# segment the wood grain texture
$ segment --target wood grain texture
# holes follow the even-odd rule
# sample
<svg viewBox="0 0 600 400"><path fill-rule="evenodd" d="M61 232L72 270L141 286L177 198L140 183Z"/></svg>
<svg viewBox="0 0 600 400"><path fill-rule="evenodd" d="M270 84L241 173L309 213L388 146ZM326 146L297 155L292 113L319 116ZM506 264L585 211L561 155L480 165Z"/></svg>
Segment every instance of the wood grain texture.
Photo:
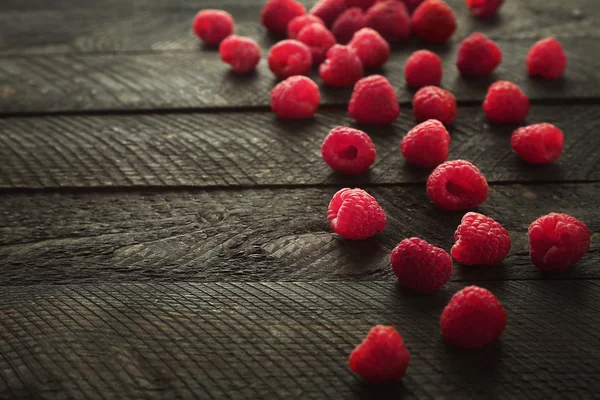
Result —
<svg viewBox="0 0 600 400"><path fill-rule="evenodd" d="M465 351L445 344L439 333L439 316L448 299L465 284L451 284L430 296L418 296L402 290L393 282L353 283L289 283L127 284L1 288L3 302L0 332L0 397L7 398L81 399L164 398L294 398L395 399L468 398L505 399L594 398L599 390L597 377L600 372L600 336L598 332L600 301L598 282L588 281L534 282L486 282L504 305L508 314L508 326L498 342L478 351ZM347 356L374 324L394 325L399 329L412 356L408 371L401 384L375 387L362 383L347 367Z"/></svg>

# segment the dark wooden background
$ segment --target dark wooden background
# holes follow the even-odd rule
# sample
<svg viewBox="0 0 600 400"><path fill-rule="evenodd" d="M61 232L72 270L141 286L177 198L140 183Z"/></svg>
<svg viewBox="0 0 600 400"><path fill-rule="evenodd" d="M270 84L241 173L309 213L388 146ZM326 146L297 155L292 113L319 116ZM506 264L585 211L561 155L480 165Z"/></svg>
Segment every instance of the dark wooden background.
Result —
<svg viewBox="0 0 600 400"><path fill-rule="evenodd" d="M600 220L597 213L600 205L600 55L598 51L600 6L597 0L507 0L499 17L486 22L471 18L462 0L450 0L459 20L459 29L448 45L431 47L444 59L444 84L459 100L459 117L452 131L451 158L466 158L480 167L490 182L490 199L477 210L498 219L511 233L514 246L505 261L498 267L455 267L452 282L430 297L415 294L398 287L388 262L390 250L403 238L417 235L449 251L461 214L444 212L431 205L423 187L428 172L409 167L398 153L399 140L415 124L409 107L412 93L404 87L402 69L408 54L424 45L415 40L397 48L383 71L398 88L403 109L399 120L389 128L364 127L375 142L379 156L371 172L351 179L332 173L320 159L320 142L333 126L351 123L344 109L351 91L322 87L323 107L315 119L299 122L278 121L269 110L269 92L275 82L263 58L256 73L243 78L232 74L214 49L203 47L190 31L191 19L200 8L219 7L235 15L237 33L254 37L266 50L276 41L258 24L261 0L2 0L0 7L0 398L36 399L213 398L536 398L600 398ZM528 122L553 122L565 132L565 152L554 165L540 167L527 166L513 154L507 141L514 127L491 126L484 119L480 105L489 84L498 79L509 79L522 86L534 104ZM439 335L439 314L453 293L471 283L491 289L508 309L508 326L500 341L480 351L465 351L447 346ZM530 221L550 211L567 212L585 221L592 232L592 250L578 265L563 273L542 273L530 265L526 231ZM413 358L402 384L376 387L364 384L347 369L347 356L374 323L394 324L402 334ZM363 187L377 197L388 216L387 230L371 240L356 243L342 240L332 233L325 218L328 202L335 191L344 186ZM478 80L462 80L454 64L458 42L475 30L497 39L505 59L493 76ZM549 83L528 78L523 63L529 48L538 38L558 36L568 52L569 66L566 78Z"/></svg>

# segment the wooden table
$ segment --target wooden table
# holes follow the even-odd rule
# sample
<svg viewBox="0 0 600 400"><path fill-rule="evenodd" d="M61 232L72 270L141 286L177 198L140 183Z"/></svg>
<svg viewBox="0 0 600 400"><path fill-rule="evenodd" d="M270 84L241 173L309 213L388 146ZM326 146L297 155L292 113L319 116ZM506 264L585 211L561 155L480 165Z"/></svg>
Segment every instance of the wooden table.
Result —
<svg viewBox="0 0 600 400"><path fill-rule="evenodd" d="M275 81L263 59L256 73L245 78L232 74L213 49L202 47L190 31L191 20L198 9L217 5L235 15L238 33L256 38L266 51L275 42L258 23L261 0L28 0L1 0L0 19L0 397L25 399L224 398L540 398L599 398L600 382L600 199L600 51L600 7L597 0L507 0L499 18L483 22L470 17L462 0L452 0L460 25L450 44L431 47L444 59L444 84L459 100L459 116L452 132L451 158L470 159L488 176L491 196L478 210L499 220L511 233L514 242L509 257L498 267L456 267L451 282L432 296L418 295L399 288L388 262L391 249L403 238L417 235L448 250L462 214L444 212L431 205L423 187L428 172L407 166L397 150L401 138L414 124L402 71L407 55L423 45L415 41L397 48L383 72L398 89L403 111L392 128L365 128L377 146L378 158L370 173L349 179L332 173L320 159L320 143L331 127L352 123L345 110L350 91L322 87L323 107L314 119L298 122L279 121L269 110L269 92ZM555 122L565 133L565 152L552 166L532 167L520 161L509 148L511 126L491 126L482 115L481 102L490 83L499 79L515 81L529 94L533 105L528 122ZM500 341L476 352L446 346L439 333L439 314L453 293L471 283L491 289L508 311L508 326ZM564 273L543 273L533 267L528 257L527 230L530 221L551 211L567 212L586 222L592 232L592 250L579 264ZM402 384L376 387L364 384L347 369L347 356L374 323L396 325L413 357ZM325 218L328 202L335 191L346 186L365 188L378 199L388 215L388 228L372 240L348 243L332 233ZM475 30L495 38L504 53L503 63L491 77L478 80L462 80L454 66L458 42ZM565 79L547 82L528 78L523 63L528 50L539 37L558 36L568 52L569 66Z"/></svg>

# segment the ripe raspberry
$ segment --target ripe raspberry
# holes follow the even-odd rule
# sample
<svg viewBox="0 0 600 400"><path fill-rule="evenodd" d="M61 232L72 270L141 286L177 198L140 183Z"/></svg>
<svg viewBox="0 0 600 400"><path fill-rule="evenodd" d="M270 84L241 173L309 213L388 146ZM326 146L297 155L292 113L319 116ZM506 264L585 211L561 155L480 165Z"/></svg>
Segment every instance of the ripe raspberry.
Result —
<svg viewBox="0 0 600 400"><path fill-rule="evenodd" d="M439 56L432 52L427 50L420 50L413 53L408 59L406 63L404 73L407 84L414 89L418 89L425 86L436 86L440 85L443 73L442 62Z"/></svg>
<svg viewBox="0 0 600 400"><path fill-rule="evenodd" d="M577 219L566 214L551 213L539 218L531 224L528 231L530 250L530 257L534 265L538 268L544 270L564 270L576 263L589 251L591 239L589 230L585 224Z"/></svg>
<svg viewBox="0 0 600 400"><path fill-rule="evenodd" d="M368 382L375 383L383 383L397 381L401 379L405 375L410 359L410 354L404 344L402 337L393 327L389 326L377 325L372 328L363 342L354 349L349 358L349 365L351 369L363 379Z"/></svg>
<svg viewBox="0 0 600 400"><path fill-rule="evenodd" d="M353 7L348 9L337 18L332 27L332 32L339 43L346 44L352 39L354 33L366 26L366 18L361 8L357 7Z"/></svg>
<svg viewBox="0 0 600 400"><path fill-rule="evenodd" d="M530 109L530 105L528 97L521 91L520 87L513 83L508 81L497 81L490 86L483 104L483 108L488 119L494 123L510 123L514 124L523 122L526 118Z"/></svg>
<svg viewBox="0 0 600 400"><path fill-rule="evenodd" d="M466 3L472 14L477 17L484 18L489 18L497 14L498 11L503 4L504 0L466 0Z"/></svg>
<svg viewBox="0 0 600 400"><path fill-rule="evenodd" d="M345 11L347 7L345 0L319 0L308 13L315 15L319 17L323 20L327 27L330 27L341 13Z"/></svg>
<svg viewBox="0 0 600 400"><path fill-rule="evenodd" d="M465 348L480 348L497 340L506 327L506 313L503 307L496 297L488 290L475 286L468 286L454 294L447 306L443 310L440 320L442 335L447 342L453 345Z"/></svg>
<svg viewBox="0 0 600 400"><path fill-rule="evenodd" d="M233 33L234 27L234 19L230 14L221 10L207 9L199 12L196 15L193 22L193 30L196 35L203 40L206 44L213 45L219 44L224 39Z"/></svg>
<svg viewBox="0 0 600 400"><path fill-rule="evenodd" d="M239 74L246 74L255 69L261 58L261 49L255 41L249 38L235 35L231 35L221 42L219 49L221 59L226 63L231 65L233 70Z"/></svg>
<svg viewBox="0 0 600 400"><path fill-rule="evenodd" d="M400 108L395 89L386 78L380 75L372 75L358 81L354 88L348 108L349 114L356 122L377 125L387 125L393 123L397 118L400 112Z"/></svg>
<svg viewBox="0 0 600 400"><path fill-rule="evenodd" d="M375 147L370 137L365 133L359 130L341 126L331 130L322 144L321 151L323 159L333 170L344 174L353 175L362 173L369 169L374 162L376 157L376 152Z"/></svg>
<svg viewBox="0 0 600 400"><path fill-rule="evenodd" d="M547 38L536 42L531 48L526 59L526 63L528 70L530 76L539 76L549 80L557 79L563 76L565 70L567 65L567 57L561 44L556 38Z"/></svg>
<svg viewBox="0 0 600 400"><path fill-rule="evenodd" d="M504 259L510 250L511 240L509 233L504 227L493 219L479 213L469 212L463 216L462 220L455 233L454 237L456 242L451 250L452 257L462 264L469 265L497 265Z"/></svg>
<svg viewBox="0 0 600 400"><path fill-rule="evenodd" d="M409 14L404 3L393 0L378 2L367 11L366 16L366 26L375 30L386 40L391 43L406 40L410 37L411 29L411 23Z"/></svg>
<svg viewBox="0 0 600 400"><path fill-rule="evenodd" d="M449 152L450 136L445 127L438 121L433 119L424 122L411 129L401 142L400 147L401 152L408 161L420 167L429 168L437 166L446 160Z"/></svg>
<svg viewBox="0 0 600 400"><path fill-rule="evenodd" d="M336 44L336 40L333 34L325 27L319 24L312 24L303 28L298 35L298 41L299 41L307 45L310 49L312 54L313 64L319 65L325 60L327 52L332 46Z"/></svg>
<svg viewBox="0 0 600 400"><path fill-rule="evenodd" d="M511 140L511 145L513 150L524 160L532 164L547 164L552 162L558 158L562 151L564 143L563 133L560 129L553 125L548 123L541 123L519 128L512 133Z"/></svg>
<svg viewBox="0 0 600 400"><path fill-rule="evenodd" d="M404 3L408 10L410 14L412 14L424 0L403 0Z"/></svg>
<svg viewBox="0 0 600 400"><path fill-rule="evenodd" d="M418 37L423 40L435 43L444 43L450 38L456 29L457 24L455 16L450 7L445 2L438 0L425 0L414 12L412 16L412 26L413 30Z"/></svg>
<svg viewBox="0 0 600 400"><path fill-rule="evenodd" d="M355 7L359 7L363 10L365 11L367 10L374 5L377 0L345 0L346 5L348 8Z"/></svg>
<svg viewBox="0 0 600 400"><path fill-rule="evenodd" d="M458 53L457 62L457 67L462 75L468 77L478 77L491 74L498 66L502 60L502 53L496 43L483 34L479 33L474 33L461 42Z"/></svg>
<svg viewBox="0 0 600 400"><path fill-rule="evenodd" d="M304 6L295 0L268 0L264 6L261 15L261 23L270 31L281 34L285 34L289 22L296 17L305 14L306 11Z"/></svg>
<svg viewBox="0 0 600 400"><path fill-rule="evenodd" d="M293 76L277 84L271 92L271 108L280 118L291 119L304 119L312 117L317 111L320 100L320 95L318 86L310 79L304 76Z"/></svg>
<svg viewBox="0 0 600 400"><path fill-rule="evenodd" d="M349 87L354 85L363 75L362 63L354 51L350 47L339 45L335 45L327 52L327 59L321 65L319 69L319 73L322 80L328 85L336 87Z"/></svg>
<svg viewBox="0 0 600 400"><path fill-rule="evenodd" d="M325 26L324 22L318 17L314 15L310 14L306 14L296 17L292 20L290 22L287 27L287 37L290 39L297 39L298 33L299 35L300 30L306 26L316 23Z"/></svg>
<svg viewBox="0 0 600 400"><path fill-rule="evenodd" d="M345 188L337 192L333 197L329 205L328 212L328 218L331 227L334 232L346 239L357 240L366 239L373 236L384 229L386 225L386 215L374 197L370 195L362 189L353 189Z"/></svg>
<svg viewBox="0 0 600 400"><path fill-rule="evenodd" d="M296 40L283 40L274 45L271 49L268 56L268 63L271 70L278 78L283 79L296 75L305 75L310 71L312 64L312 54L310 48L306 45Z"/></svg>
<svg viewBox="0 0 600 400"><path fill-rule="evenodd" d="M401 241L394 249L391 254L391 262L393 270L401 285L418 292L429 294L437 290L445 284L451 277L453 264L450 255L442 249L434 246L419 238L415 237Z"/></svg>
<svg viewBox="0 0 600 400"><path fill-rule="evenodd" d="M415 117L418 122L424 121L430 119L435 119L446 125L450 125L455 121L457 110L456 98L450 92L436 86L426 86L417 91L413 98L413 110Z"/></svg>
<svg viewBox="0 0 600 400"><path fill-rule="evenodd" d="M348 46L355 50L362 63L364 68L377 68L382 66L388 60L390 53L390 47L386 40L374 30L369 28L363 28L354 34L354 35Z"/></svg>
<svg viewBox="0 0 600 400"><path fill-rule="evenodd" d="M488 193L488 185L486 180L477 167L467 161L461 160L452 160L439 165L432 173L429 177L427 183L427 192L432 202L441 208L450 211L465 210L473 208L481 204L487 199Z"/></svg>

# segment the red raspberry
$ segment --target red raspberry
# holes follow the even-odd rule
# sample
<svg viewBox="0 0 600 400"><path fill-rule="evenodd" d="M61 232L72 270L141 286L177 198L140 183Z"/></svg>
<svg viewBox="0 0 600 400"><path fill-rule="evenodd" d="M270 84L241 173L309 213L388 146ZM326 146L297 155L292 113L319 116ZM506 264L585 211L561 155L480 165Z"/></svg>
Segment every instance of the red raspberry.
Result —
<svg viewBox="0 0 600 400"><path fill-rule="evenodd" d="M313 64L318 65L322 63L325 59L328 51L332 46L336 44L336 40L333 34L325 27L319 24L312 24L303 28L298 35L298 41L299 41L305 44L311 49Z"/></svg>
<svg viewBox="0 0 600 400"><path fill-rule="evenodd" d="M534 265L538 268L544 270L564 270L576 263L589 251L591 239L589 230L585 224L577 219L566 214L551 213L539 218L531 224L528 231L530 250L530 257Z"/></svg>
<svg viewBox="0 0 600 400"><path fill-rule="evenodd" d="M412 14L424 0L403 0L404 3L407 8L408 12Z"/></svg>
<svg viewBox="0 0 600 400"><path fill-rule="evenodd" d="M261 15L261 22L267 29L276 33L285 34L289 22L296 17L306 13L305 7L300 3L295 0L268 0L264 6Z"/></svg>
<svg viewBox="0 0 600 400"><path fill-rule="evenodd" d="M400 147L401 152L408 161L418 166L428 168L437 166L446 160L449 152L450 136L445 127L438 121L433 119L424 122L411 129L401 142Z"/></svg>
<svg viewBox="0 0 600 400"><path fill-rule="evenodd" d="M443 310L440 320L442 335L447 342L453 345L465 348L480 348L497 340L504 330L506 325L506 313L503 307L496 297L488 290L475 286L468 286L454 294L447 306Z"/></svg>
<svg viewBox="0 0 600 400"><path fill-rule="evenodd" d="M296 39L300 31L306 26L316 23L325 26L324 22L318 17L314 15L310 14L306 14L296 17L292 20L290 22L287 27L287 37L290 39Z"/></svg>
<svg viewBox="0 0 600 400"><path fill-rule="evenodd" d="M461 160L452 160L439 165L432 173L429 177L427 183L427 192L433 203L443 209L451 211L465 210L473 208L484 202L488 196L488 185L486 180L477 167L467 161Z"/></svg>
<svg viewBox="0 0 600 400"><path fill-rule="evenodd" d="M378 2L366 12L366 26L375 30L385 39L390 43L407 40L410 36L411 30L411 23L409 14L404 3L392 0Z"/></svg>
<svg viewBox="0 0 600 400"><path fill-rule="evenodd" d="M528 97L521 91L520 87L513 83L508 81L497 81L490 86L483 104L483 108L488 119L494 123L510 123L514 124L523 122L526 118L530 109L530 105Z"/></svg>
<svg viewBox="0 0 600 400"><path fill-rule="evenodd" d="M450 38L456 29L457 24L455 16L450 7L445 2L438 0L427 0L420 5L414 12L412 16L412 26L413 30L418 37L423 40L435 43L444 43Z"/></svg>
<svg viewBox="0 0 600 400"><path fill-rule="evenodd" d="M364 68L377 68L382 66L388 60L390 53L390 47L386 40L374 30L369 28L363 28L354 34L354 35L348 46L355 50L362 63Z"/></svg>
<svg viewBox="0 0 600 400"><path fill-rule="evenodd" d="M367 10L374 5L377 0L345 0L346 5L348 8L353 7L359 7L363 10L365 11Z"/></svg>
<svg viewBox="0 0 600 400"><path fill-rule="evenodd" d="M456 242L451 250L452 257L464 265L497 265L504 259L510 250L511 240L509 233L504 227L493 219L479 213L469 212L463 216L462 220L455 233L454 237Z"/></svg>
<svg viewBox="0 0 600 400"><path fill-rule="evenodd" d="M453 264L450 256L447 252L440 248L436 247L421 239L414 237L402 241L394 248L391 254L391 262L393 270L401 285L418 292L429 294L437 290L445 284L451 278Z"/></svg>
<svg viewBox="0 0 600 400"><path fill-rule="evenodd" d="M365 133L359 130L341 126L331 130L322 144L321 151L323 159L333 170L344 174L353 175L362 173L368 170L375 160L376 156L376 152L375 147L370 137Z"/></svg>
<svg viewBox="0 0 600 400"><path fill-rule="evenodd" d="M530 76L539 76L549 80L557 79L563 76L565 70L567 65L567 57L561 44L556 38L547 38L536 42L531 48L526 59L526 63L528 70Z"/></svg>
<svg viewBox="0 0 600 400"><path fill-rule="evenodd" d="M347 46L335 45L327 52L327 58L324 63L320 66L319 71L321 79L328 85L336 87L349 87L354 85L363 75L363 69L361 61L353 50Z"/></svg>
<svg viewBox="0 0 600 400"><path fill-rule="evenodd" d="M457 67L462 75L468 77L478 77L491 74L498 66L502 60L502 55L501 51L495 42L489 39L483 33L474 33L462 41L459 48L457 60Z"/></svg>
<svg viewBox="0 0 600 400"><path fill-rule="evenodd" d="M241 74L246 74L255 69L261 58L261 49L255 41L249 38L232 35L221 42L219 49L221 58L225 63L230 64L235 72Z"/></svg>
<svg viewBox="0 0 600 400"><path fill-rule="evenodd" d="M373 236L384 229L386 225L386 214L375 199L365 191L361 189L353 189L345 188L337 192L333 197L329 205L328 212L328 218L331 227L334 232L346 239L357 240L366 239Z"/></svg>
<svg viewBox="0 0 600 400"><path fill-rule="evenodd" d="M363 379L368 382L375 383L384 383L398 381L405 375L410 359L410 354L404 344L402 337L393 327L389 326L377 325L372 328L363 342L354 349L349 358L349 365L351 369Z"/></svg>
<svg viewBox="0 0 600 400"><path fill-rule="evenodd" d="M193 22L193 32L207 44L212 45L218 44L225 38L233 33L234 27L234 19L230 14L221 10L208 9L198 12L196 15Z"/></svg>
<svg viewBox="0 0 600 400"><path fill-rule="evenodd" d="M332 32L339 43L346 44L352 39L354 33L366 26L366 18L361 8L357 7L353 7L348 9L337 18L332 27Z"/></svg>
<svg viewBox="0 0 600 400"><path fill-rule="evenodd" d="M317 111L320 100L320 95L318 86L310 79L304 76L293 76L277 84L271 92L271 108L280 118L291 119L304 119L312 117Z"/></svg>
<svg viewBox="0 0 600 400"><path fill-rule="evenodd" d="M422 87L432 85L436 86L440 85L443 73L442 62L439 56L432 52L427 50L420 50L413 53L408 59L406 63L404 73L407 84L414 89L418 89Z"/></svg>
<svg viewBox="0 0 600 400"><path fill-rule="evenodd" d="M296 40L283 40L274 45L271 49L268 56L268 63L271 70L278 78L284 79L294 75L305 75L310 71L312 64L312 54L310 48L306 45Z"/></svg>
<svg viewBox="0 0 600 400"><path fill-rule="evenodd" d="M455 121L457 110L456 98L450 92L436 86L426 86L417 91L413 98L413 110L415 117L418 122L424 121L430 119L435 119L446 125L450 125Z"/></svg>
<svg viewBox="0 0 600 400"><path fill-rule="evenodd" d="M319 0L308 13L315 15L319 17L325 22L326 26L330 27L341 13L345 11L347 7L345 0Z"/></svg>
<svg viewBox="0 0 600 400"><path fill-rule="evenodd" d="M466 3L472 14L477 17L484 18L489 18L497 14L498 11L503 4L504 0L466 0Z"/></svg>
<svg viewBox="0 0 600 400"><path fill-rule="evenodd" d="M513 150L524 160L532 164L547 164L552 162L558 158L562 151L564 143L563 133L560 129L553 125L548 123L541 123L519 128L512 133L511 140L511 145Z"/></svg>
<svg viewBox="0 0 600 400"><path fill-rule="evenodd" d="M377 125L388 125L394 122L397 118L400 112L400 108L397 97L396 91L387 79L380 75L372 75L358 81L354 88L348 108L349 114L356 122Z"/></svg>

